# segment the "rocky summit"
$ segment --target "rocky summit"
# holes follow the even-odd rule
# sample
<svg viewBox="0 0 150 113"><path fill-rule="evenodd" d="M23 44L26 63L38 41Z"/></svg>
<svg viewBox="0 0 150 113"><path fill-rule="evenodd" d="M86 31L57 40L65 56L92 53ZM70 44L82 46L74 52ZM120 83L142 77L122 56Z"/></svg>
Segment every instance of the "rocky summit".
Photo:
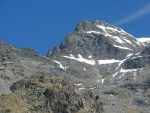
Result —
<svg viewBox="0 0 150 113"><path fill-rule="evenodd" d="M150 45L148 38L138 38L133 36L122 29L102 21L97 20L89 23L87 20L82 20L77 25L74 31L68 34L61 44L48 51L47 56L39 55L35 50L28 48L17 48L3 41L0 41L0 113L150 113Z"/></svg>

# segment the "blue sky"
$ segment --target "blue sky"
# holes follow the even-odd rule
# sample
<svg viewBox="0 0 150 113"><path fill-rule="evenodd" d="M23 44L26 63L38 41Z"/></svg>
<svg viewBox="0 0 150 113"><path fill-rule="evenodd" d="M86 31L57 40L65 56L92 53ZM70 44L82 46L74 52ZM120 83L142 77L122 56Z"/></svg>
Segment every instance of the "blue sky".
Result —
<svg viewBox="0 0 150 113"><path fill-rule="evenodd" d="M26 47L33 48L37 51L42 54L46 54L47 50L52 48L60 43L65 37L69 32L73 31L78 21L83 20L81 19L86 19L90 21L95 20L102 20L107 22L111 24L115 24L122 28L133 35L137 37L150 37L150 0L0 0L0 39L8 42L18 47Z"/></svg>

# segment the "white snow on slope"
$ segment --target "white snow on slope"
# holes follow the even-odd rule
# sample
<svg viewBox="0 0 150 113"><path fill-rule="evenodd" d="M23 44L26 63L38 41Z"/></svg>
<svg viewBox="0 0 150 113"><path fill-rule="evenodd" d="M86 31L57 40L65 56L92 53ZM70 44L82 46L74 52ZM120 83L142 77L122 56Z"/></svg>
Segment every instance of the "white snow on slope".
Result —
<svg viewBox="0 0 150 113"><path fill-rule="evenodd" d="M150 43L150 38L138 38L136 39L142 43Z"/></svg>
<svg viewBox="0 0 150 113"><path fill-rule="evenodd" d="M143 56L138 55L140 56L135 56L130 59L133 59L145 57ZM150 57L150 55L145 55L148 57Z"/></svg>
<svg viewBox="0 0 150 113"><path fill-rule="evenodd" d="M84 86L83 88L79 88L79 90L85 90L86 88Z"/></svg>
<svg viewBox="0 0 150 113"><path fill-rule="evenodd" d="M70 56L63 56L63 57L71 59L76 60L80 62L86 63L91 65L95 65L96 64L95 60L90 60L92 59L89 60L82 57L82 55L78 54L78 58L74 57L71 53Z"/></svg>
<svg viewBox="0 0 150 113"><path fill-rule="evenodd" d="M111 76L113 76L113 78L120 72L118 72L121 67L121 66L125 61L133 56L133 54L129 54L124 58L126 59L124 59L119 63L117 68L115 69L115 73Z"/></svg>
<svg viewBox="0 0 150 113"><path fill-rule="evenodd" d="M82 84L80 83L76 83L75 86L82 86Z"/></svg>
<svg viewBox="0 0 150 113"><path fill-rule="evenodd" d="M121 61L119 60L112 59L108 59L106 60L98 60L98 64L101 64L99 65L103 64L107 64L118 63Z"/></svg>
<svg viewBox="0 0 150 113"><path fill-rule="evenodd" d="M92 65L96 65L96 61L91 59L86 59L81 56L83 55L78 54L78 58L74 57L74 55L70 54L70 56L62 56L69 59L71 59L76 60L80 62L86 63ZM101 65L110 64L114 63L118 63L122 61L114 59L113 59L108 59L104 60L98 60L98 64ZM84 70L85 70L85 69L84 68Z"/></svg>
<svg viewBox="0 0 150 113"><path fill-rule="evenodd" d="M120 40L122 39L117 36L113 36L107 33L108 32L101 33L98 31L87 31L86 33L92 34L90 33L98 34L102 34L107 37L113 38L116 42L123 44L124 43L123 40Z"/></svg>
<svg viewBox="0 0 150 113"><path fill-rule="evenodd" d="M108 26L106 27L105 28L105 29L115 32L121 32L119 33L123 32L123 30L115 28L113 28L109 26Z"/></svg>
<svg viewBox="0 0 150 113"><path fill-rule="evenodd" d="M123 49L133 51L133 50L129 48L116 45L113 46L121 49Z"/></svg>
<svg viewBox="0 0 150 113"><path fill-rule="evenodd" d="M133 73L134 71L133 77L134 75L134 79L136 79L137 71L139 69L125 69L121 68L119 74L120 72L120 77L118 78L122 78L126 73Z"/></svg>
<svg viewBox="0 0 150 113"><path fill-rule="evenodd" d="M131 44L132 44L131 41L125 38L121 39L121 38L117 36L113 36L107 33L103 33L105 34L98 32L100 31L88 31L85 33L91 33L89 34L93 33L98 34L103 34L104 36L112 38L117 42L121 44L123 44L125 42ZM114 45L114 46L119 48L122 49L133 51L132 49L125 47L117 45ZM136 43L139 45L140 43L137 41Z"/></svg>
<svg viewBox="0 0 150 113"><path fill-rule="evenodd" d="M87 58L91 59L92 57L92 55L88 55L90 56Z"/></svg>
<svg viewBox="0 0 150 113"><path fill-rule="evenodd" d="M51 60L59 65L60 66L58 67L64 70L67 68L63 66L59 61L53 60Z"/></svg>
<svg viewBox="0 0 150 113"><path fill-rule="evenodd" d="M99 32L101 31L89 31L85 32L88 33L92 34L90 33L99 34L105 35L104 36L112 39L116 42L120 44L131 44L129 45L133 44L131 45L136 46L136 44L142 46L140 45L144 45L141 43L137 40L138 41L134 40L132 40L136 43L132 43L130 39L127 38L127 36L134 38L135 38L135 37L129 34L125 31L119 28L111 26L99 25L95 25L103 31ZM122 47L121 45L122 49L125 48L123 49L128 49L130 48L126 48ZM119 35L118 37L117 34L121 34L121 36Z"/></svg>
<svg viewBox="0 0 150 113"><path fill-rule="evenodd" d="M121 68L120 71L121 73L134 72L138 70L136 69L125 69Z"/></svg>
<svg viewBox="0 0 150 113"><path fill-rule="evenodd" d="M105 34L104 35L108 37L112 38L117 42L123 44L124 42L121 38L117 36L113 36L109 33L107 32L107 28L112 29L114 29L110 27L106 27L101 25L98 25L96 26L103 30ZM116 31L116 30L115 29L115 31Z"/></svg>
<svg viewBox="0 0 150 113"><path fill-rule="evenodd" d="M123 40L130 44L132 44L130 40L129 40L124 37Z"/></svg>
<svg viewBox="0 0 150 113"><path fill-rule="evenodd" d="M144 56L135 56L130 59L142 58Z"/></svg>
<svg viewBox="0 0 150 113"><path fill-rule="evenodd" d="M104 33L102 33L98 31L88 31L85 33L92 33L99 34L103 34L104 36L113 38L116 42L123 44L124 43L122 39L121 41L121 38L117 36L113 36L106 31L104 26L97 25L97 27L98 27L103 30Z"/></svg>
<svg viewBox="0 0 150 113"><path fill-rule="evenodd" d="M116 70L118 70L125 61L133 56L133 54L129 54L125 57L126 58L122 60L119 64Z"/></svg>
<svg viewBox="0 0 150 113"><path fill-rule="evenodd" d="M98 31L87 31L86 33L92 34L90 33L99 34L103 34Z"/></svg>
<svg viewBox="0 0 150 113"><path fill-rule="evenodd" d="M104 35L107 36L111 38L114 38L116 42L123 44L124 43L132 44L131 41L127 38L128 36L132 38L136 38L134 36L128 33L122 29L114 26L110 26L100 25L95 25L102 30L104 30L102 31L106 34ZM132 40L138 45L144 45L141 43L137 40L138 41ZM121 34L121 37L116 36L117 34ZM134 43L133 46L135 46Z"/></svg>
<svg viewBox="0 0 150 113"><path fill-rule="evenodd" d="M105 79L102 78L102 85L104 83Z"/></svg>
<svg viewBox="0 0 150 113"><path fill-rule="evenodd" d="M116 72L112 75L113 77L113 78L120 72Z"/></svg>
<svg viewBox="0 0 150 113"><path fill-rule="evenodd" d="M115 33L119 33L123 35L127 35L134 38L134 36L128 33L122 29L115 26L110 27L112 26L110 26L98 25L95 25L104 31L110 31Z"/></svg>

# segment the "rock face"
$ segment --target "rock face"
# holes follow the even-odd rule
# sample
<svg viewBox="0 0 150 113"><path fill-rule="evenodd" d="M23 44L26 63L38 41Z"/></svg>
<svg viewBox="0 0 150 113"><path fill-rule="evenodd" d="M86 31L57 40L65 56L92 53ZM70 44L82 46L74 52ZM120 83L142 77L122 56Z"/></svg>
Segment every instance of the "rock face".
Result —
<svg viewBox="0 0 150 113"><path fill-rule="evenodd" d="M0 112L5 113L15 113L19 112L24 113L48 113L46 112L55 113L149 113L150 109L150 69L150 47L146 43L141 42L131 35L119 28L101 21L90 22L83 20L78 23L74 31L68 35L60 45L49 52L47 57L40 55L32 49L28 48L17 48L2 41L0 41L0 96L0 107Z"/></svg>
<svg viewBox="0 0 150 113"><path fill-rule="evenodd" d="M59 62L59 65L63 66L65 68L63 70L69 74L79 78L87 78L94 79L100 81L102 81L107 78L112 78L112 74L114 77L116 72L117 73L118 69L120 69L123 62L132 54L132 55L137 54L137 53L142 51L145 47L143 43L139 42L135 37L129 34L123 30L119 28L98 20L93 22L89 22L85 20L78 22L77 26L73 32L68 35L60 45L60 46L56 47L51 51L48 53L48 57L53 60Z"/></svg>
<svg viewBox="0 0 150 113"><path fill-rule="evenodd" d="M74 55L81 54L83 57L88 58L88 56L92 55L94 57L92 58L102 59L106 59L111 58L120 59L124 58L127 54L131 53L135 53L140 50L142 49L143 44L138 41L131 35L127 33L121 29L103 22L99 21L95 21L92 23L89 22L85 20L79 22L74 32L70 33L60 45L59 47L55 47L53 51L47 54L50 56L53 56L68 55L73 53Z"/></svg>
<svg viewBox="0 0 150 113"><path fill-rule="evenodd" d="M140 54L134 55L124 63L123 68L128 69L134 69L143 68L147 66L150 66L150 47L146 47Z"/></svg>

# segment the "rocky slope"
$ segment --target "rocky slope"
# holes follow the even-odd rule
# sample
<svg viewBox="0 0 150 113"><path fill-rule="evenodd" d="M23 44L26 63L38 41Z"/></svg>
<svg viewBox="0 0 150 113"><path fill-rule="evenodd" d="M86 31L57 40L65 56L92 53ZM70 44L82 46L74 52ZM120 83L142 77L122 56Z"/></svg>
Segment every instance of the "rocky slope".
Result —
<svg viewBox="0 0 150 113"><path fill-rule="evenodd" d="M2 41L0 41L0 96L0 112L5 113L45 113L49 112L56 113L149 113L150 109L150 69L149 71L150 63L150 47L146 43L141 42L131 35L119 28L104 22L100 21L89 22L85 20L78 23L74 31L67 36L62 43L51 51L48 52L48 57L42 56L33 50L24 48L17 48Z"/></svg>
<svg viewBox="0 0 150 113"><path fill-rule="evenodd" d="M99 113L103 111L103 107L104 103L101 101L100 97L92 92L84 92L82 95L78 90L80 89L78 89L73 85L69 79L63 78L61 79L54 76L49 76L45 77L45 75L42 75L42 76L23 79L13 84L10 88L13 93L10 94L6 96L2 96L0 100L0 112L3 113L95 113L93 112Z"/></svg>
<svg viewBox="0 0 150 113"><path fill-rule="evenodd" d="M29 77L34 74L37 73L53 73L54 70L57 70L57 65L50 60L45 57L38 55L39 54L32 49L24 48L17 48L3 41L0 41L0 95L4 93L6 93L10 92L9 88L11 84L25 77ZM58 69L59 71L59 68Z"/></svg>

